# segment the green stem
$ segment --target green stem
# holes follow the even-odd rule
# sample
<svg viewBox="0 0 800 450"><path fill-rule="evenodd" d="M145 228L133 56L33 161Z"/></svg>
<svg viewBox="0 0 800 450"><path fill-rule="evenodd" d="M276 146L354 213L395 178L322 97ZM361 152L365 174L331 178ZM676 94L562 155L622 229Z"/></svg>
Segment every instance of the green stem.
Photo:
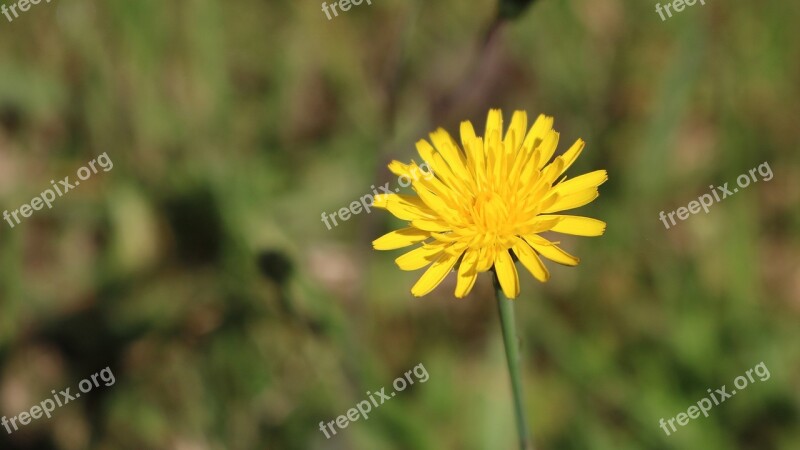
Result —
<svg viewBox="0 0 800 450"><path fill-rule="evenodd" d="M525 450L534 450L528 427L523 400L522 383L518 342L518 338L515 327L514 310L514 301L509 299L503 294L495 274L495 289L504 344L513 393L515 413L520 449Z"/></svg>

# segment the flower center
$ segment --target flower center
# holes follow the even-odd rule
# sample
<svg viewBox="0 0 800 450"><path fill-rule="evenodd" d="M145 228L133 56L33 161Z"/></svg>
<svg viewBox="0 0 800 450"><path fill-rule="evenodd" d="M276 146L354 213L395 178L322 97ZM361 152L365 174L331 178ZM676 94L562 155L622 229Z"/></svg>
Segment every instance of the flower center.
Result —
<svg viewBox="0 0 800 450"><path fill-rule="evenodd" d="M484 236L483 243L488 243L497 242L498 238L502 238L506 233L509 228L508 220L509 216L508 206L505 200L494 191L483 191L475 198L471 213L475 230Z"/></svg>

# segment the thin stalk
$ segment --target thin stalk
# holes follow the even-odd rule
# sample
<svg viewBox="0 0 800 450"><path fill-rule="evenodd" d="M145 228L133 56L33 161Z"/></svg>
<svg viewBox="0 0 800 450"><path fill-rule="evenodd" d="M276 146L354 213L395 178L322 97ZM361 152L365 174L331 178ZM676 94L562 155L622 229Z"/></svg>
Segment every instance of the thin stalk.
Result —
<svg viewBox="0 0 800 450"><path fill-rule="evenodd" d="M520 450L534 450L524 407L518 340L515 324L514 301L507 298L502 291L495 275L495 289L504 344L513 394L515 414Z"/></svg>

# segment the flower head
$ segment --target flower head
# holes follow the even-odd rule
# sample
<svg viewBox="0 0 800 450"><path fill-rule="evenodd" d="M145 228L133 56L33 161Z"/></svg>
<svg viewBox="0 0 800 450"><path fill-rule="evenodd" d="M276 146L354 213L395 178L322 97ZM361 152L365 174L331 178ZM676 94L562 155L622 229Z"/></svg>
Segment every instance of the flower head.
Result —
<svg viewBox="0 0 800 450"><path fill-rule="evenodd" d="M553 159L560 135L552 127L554 118L540 115L528 131L526 111L515 111L505 135L501 110L489 110L484 138L477 136L470 121L461 122L461 146L442 128L430 134L431 142L420 140L417 144L418 153L434 173L431 177L412 177L420 171L417 163L405 164L394 160L388 167L396 175L409 177L418 196L383 194L375 198L375 207L386 209L400 219L409 221L409 227L390 232L372 242L376 250L391 250L421 244L395 261L402 270L415 270L430 266L410 291L417 297L425 295L437 287L454 267L458 268L455 296L462 298L470 292L479 273L494 268L504 294L511 299L519 294L519 278L512 253L535 278L543 282L548 281L549 273L539 256L561 264L575 266L580 260L538 234L547 231L583 236L598 236L604 234L605 222L587 217L552 214L586 205L598 197L598 186L607 181L607 171L598 170L568 180L563 174L580 155L585 143L579 139L563 154Z"/></svg>

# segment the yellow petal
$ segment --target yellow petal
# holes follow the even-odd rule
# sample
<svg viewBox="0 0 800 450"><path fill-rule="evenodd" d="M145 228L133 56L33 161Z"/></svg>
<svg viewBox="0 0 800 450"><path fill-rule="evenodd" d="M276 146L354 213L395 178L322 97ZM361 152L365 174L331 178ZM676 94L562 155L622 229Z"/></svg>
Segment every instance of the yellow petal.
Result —
<svg viewBox="0 0 800 450"><path fill-rule="evenodd" d="M531 168L528 174L533 173L533 167L536 165L531 162L530 155L523 151L521 151L516 154L510 169L509 170L509 184L513 189L517 189L519 180L525 168L530 166Z"/></svg>
<svg viewBox="0 0 800 450"><path fill-rule="evenodd" d="M543 168L540 182L546 185L551 186L558 177L560 173L563 173L564 162L563 157L559 156L554 159L552 163Z"/></svg>
<svg viewBox="0 0 800 450"><path fill-rule="evenodd" d="M557 263L569 266L576 266L580 261L580 259L566 252L553 243L542 237L537 235L530 235L523 238L541 255Z"/></svg>
<svg viewBox="0 0 800 450"><path fill-rule="evenodd" d="M567 234L590 237L603 235L606 227L606 222L592 218L579 216L565 215L549 215L547 216L539 216L543 219L549 217L561 219L551 229L551 231Z"/></svg>
<svg viewBox="0 0 800 450"><path fill-rule="evenodd" d="M495 185L498 185L505 180L506 161L502 139L502 131L493 130L491 135L487 137L487 168L494 180Z"/></svg>
<svg viewBox="0 0 800 450"><path fill-rule="evenodd" d="M442 196L436 194L427 188L430 186L423 182L415 183L415 189L422 202L440 217L450 222L457 222L459 218L449 200ZM443 172L439 172L439 175L443 175ZM469 188L462 188L466 191Z"/></svg>
<svg viewBox="0 0 800 450"><path fill-rule="evenodd" d="M564 216L547 215L543 216L537 216L530 220L527 226L520 230L519 234L524 234L526 235L539 233L550 230L558 224Z"/></svg>
<svg viewBox="0 0 800 450"><path fill-rule="evenodd" d="M535 157L538 164L538 169L540 169L546 165L550 160L555 152L559 141L559 133L550 129L542 142L535 150Z"/></svg>
<svg viewBox="0 0 800 450"><path fill-rule="evenodd" d="M486 168L486 158L483 138L478 137L470 143L465 145L470 156L469 161L470 171L475 174L475 181L478 189L482 188L487 183Z"/></svg>
<svg viewBox="0 0 800 450"><path fill-rule="evenodd" d="M431 141L442 156L454 174L458 176L464 175L466 171L465 165L466 159L464 154L450 135L446 130L440 128L430 134Z"/></svg>
<svg viewBox="0 0 800 450"><path fill-rule="evenodd" d="M411 289L412 296L420 297L426 295L442 282L447 275L453 268L461 254L451 254L445 251L428 269Z"/></svg>
<svg viewBox="0 0 800 450"><path fill-rule="evenodd" d="M396 194L381 194L375 199L374 206L386 209L399 219L412 221L419 219L431 220L437 218L436 213L430 208L417 196L408 196Z"/></svg>
<svg viewBox="0 0 800 450"><path fill-rule="evenodd" d="M424 158L434 167L434 172L438 174L443 172L446 173L451 173L450 167L447 161L441 151L437 151L437 147L433 147L428 141L422 140L417 143L418 147L419 153L428 155ZM435 134L431 134L432 137Z"/></svg>
<svg viewBox="0 0 800 450"><path fill-rule="evenodd" d="M502 115L502 111L499 109L491 109L488 114L484 135L484 139L488 141L491 136L495 133L502 137L503 120Z"/></svg>
<svg viewBox="0 0 800 450"><path fill-rule="evenodd" d="M599 196L597 188L592 188L581 192L558 198L554 203L540 212L544 213L548 213L577 208L585 205L591 202Z"/></svg>
<svg viewBox="0 0 800 450"><path fill-rule="evenodd" d="M606 170L600 170L584 174L554 186L551 192L556 192L563 197L583 191L587 189L596 188L608 180L608 176Z"/></svg>
<svg viewBox="0 0 800 450"><path fill-rule="evenodd" d="M499 283L505 296L511 299L515 298L519 295L520 289L518 274L513 261L507 250L500 250L497 251L494 263Z"/></svg>
<svg viewBox="0 0 800 450"><path fill-rule="evenodd" d="M546 211L554 205L560 200L560 196L556 192L556 194L551 195L546 198L539 204L539 209L536 210L536 214L538 214Z"/></svg>
<svg viewBox="0 0 800 450"><path fill-rule="evenodd" d="M477 265L477 272L484 272L490 269L494 260L494 249L487 247L480 247Z"/></svg>
<svg viewBox="0 0 800 450"><path fill-rule="evenodd" d="M422 178L430 178L432 175L432 171L424 170L412 160L412 164L405 164L399 161L394 160L387 165L388 169L394 174L399 177L405 177L412 181Z"/></svg>
<svg viewBox="0 0 800 450"><path fill-rule="evenodd" d="M564 163L562 157L557 157L541 171L538 177L533 175L537 174L537 170L530 161L527 166L523 168L521 178L529 190L535 192L533 199L551 188L552 184L562 169Z"/></svg>
<svg viewBox="0 0 800 450"><path fill-rule="evenodd" d="M408 206L415 206L421 209L429 209L419 198L418 196L397 194L393 193L388 194L382 193L374 197L373 206L378 208L387 209L390 203L395 203Z"/></svg>
<svg viewBox="0 0 800 450"><path fill-rule="evenodd" d="M452 226L443 221L439 220L417 219L411 221L411 225L416 228L427 231L434 232L443 232L452 231Z"/></svg>
<svg viewBox="0 0 800 450"><path fill-rule="evenodd" d="M424 241L431 236L432 233L414 228L405 228L390 232L376 239L372 242L373 248L377 250L392 250L406 247L413 244Z"/></svg>
<svg viewBox="0 0 800 450"><path fill-rule="evenodd" d="M424 244L402 255L395 260L396 263L401 270L411 271L420 269L430 264L437 259L444 250L447 244L438 242L433 244Z"/></svg>
<svg viewBox="0 0 800 450"><path fill-rule="evenodd" d="M504 139L511 150L515 153L521 145L526 132L527 122L527 112L518 110L513 113L512 119Z"/></svg>
<svg viewBox="0 0 800 450"><path fill-rule="evenodd" d="M387 166L390 171L398 177L402 176L406 176L410 178L412 164L406 164L396 160L392 160Z"/></svg>
<svg viewBox="0 0 800 450"><path fill-rule="evenodd" d="M564 160L565 164L559 175L565 172L577 159L581 153L584 148L585 143L582 139L578 139L570 148L570 149L561 156Z"/></svg>
<svg viewBox="0 0 800 450"><path fill-rule="evenodd" d="M462 241L463 239L461 235L457 233L453 232L440 233L434 232L430 232L430 235L437 241L446 242L450 243Z"/></svg>
<svg viewBox="0 0 800 450"><path fill-rule="evenodd" d="M467 249L461 262L458 273L457 284L455 294L457 298L463 298L470 292L474 285L478 275L477 268L477 263L479 252L473 249Z"/></svg>
<svg viewBox="0 0 800 450"><path fill-rule="evenodd" d="M465 144L472 142L476 137L473 125L470 121L462 121L460 125L460 135L462 143Z"/></svg>
<svg viewBox="0 0 800 450"><path fill-rule="evenodd" d="M532 153L535 148L540 144L544 137L552 128L555 118L541 114L537 118L524 140L523 145L523 150L527 153Z"/></svg>
<svg viewBox="0 0 800 450"><path fill-rule="evenodd" d="M512 249L520 261L533 276L538 280L545 283L549 278L549 272L533 249L532 249L528 243L523 240L518 238Z"/></svg>
<svg viewBox="0 0 800 450"><path fill-rule="evenodd" d="M421 158L426 161L433 172L437 177L441 178L449 174L452 179L452 173L448 165L445 160L427 140L421 139L416 144L417 150ZM440 183L435 177L425 180L416 179L414 183L415 186L422 185L426 186L436 194L441 195L447 188Z"/></svg>

